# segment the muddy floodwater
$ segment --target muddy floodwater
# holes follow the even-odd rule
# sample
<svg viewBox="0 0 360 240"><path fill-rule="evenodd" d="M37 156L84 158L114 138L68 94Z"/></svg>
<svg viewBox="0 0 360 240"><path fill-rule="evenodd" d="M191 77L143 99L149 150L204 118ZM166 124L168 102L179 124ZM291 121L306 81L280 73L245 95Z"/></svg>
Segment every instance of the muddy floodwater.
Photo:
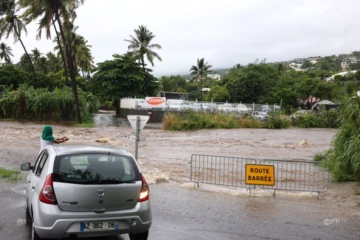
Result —
<svg viewBox="0 0 360 240"><path fill-rule="evenodd" d="M189 188L193 185L189 184L191 154L200 154L262 159L297 159L312 160L315 154L321 153L330 148L333 137L336 133L336 129L307 129L293 128L280 130L258 129L221 129L177 132L165 131L161 129L161 124L155 123L148 123L140 134L141 140L139 144L139 164L150 183L168 182ZM126 119L119 119L110 114L99 114L94 117L97 128L83 128L53 125L55 137L67 136L70 140L66 144L77 144L112 145L121 147L133 153L135 149L134 132ZM44 124L8 122L0 122L0 167L19 169L20 164L27 161L34 162L39 150L39 140ZM351 218L360 219L360 197L353 194L353 189L357 187L357 183L350 183L340 184L330 183L328 191L319 195L318 198L331 206L340 207ZM204 189L232 194L231 189L210 186Z"/></svg>

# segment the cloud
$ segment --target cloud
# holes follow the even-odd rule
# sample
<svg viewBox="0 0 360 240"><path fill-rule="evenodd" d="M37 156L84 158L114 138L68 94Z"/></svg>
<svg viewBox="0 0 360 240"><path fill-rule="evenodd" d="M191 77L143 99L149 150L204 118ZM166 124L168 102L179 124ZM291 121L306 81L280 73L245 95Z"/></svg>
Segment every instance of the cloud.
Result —
<svg viewBox="0 0 360 240"><path fill-rule="evenodd" d="M164 74L168 74L188 71L191 65L196 64L196 59L204 57L215 68L230 67L237 63L246 64L257 58L261 59L265 58L269 61L291 60L291 58L344 53L359 50L359 41L360 35L357 9L360 7L360 2L355 0L341 1L322 0L298 1L274 0L270 1L210 0L186 0L178 1L156 0L151 1L145 0L120 1L115 0L87 1L78 11L78 18L75 23L80 27L78 33L84 36L92 46L92 51L97 63L111 58L114 53L122 54L127 51L127 42L123 41L128 38L139 25L145 25L156 35L154 42L163 46L158 52L164 61L155 61L154 73L158 76ZM37 27L34 23L28 26L28 37L24 38L24 42L29 50L36 47L45 53L53 49L53 41L46 40L36 41L35 36ZM23 52L19 43L12 46L17 60ZM12 44L12 40L6 41Z"/></svg>

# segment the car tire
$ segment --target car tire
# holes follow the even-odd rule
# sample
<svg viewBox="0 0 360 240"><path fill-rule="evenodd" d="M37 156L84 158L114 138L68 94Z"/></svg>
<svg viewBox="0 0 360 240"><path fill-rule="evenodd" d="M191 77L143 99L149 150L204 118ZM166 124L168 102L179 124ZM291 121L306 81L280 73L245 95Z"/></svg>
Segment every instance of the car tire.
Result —
<svg viewBox="0 0 360 240"><path fill-rule="evenodd" d="M29 224L33 223L32 222L30 211L30 210L27 203L28 202L26 199L26 210L25 208L26 214L26 220L27 224L31 223ZM27 225L29 226L31 225L29 225Z"/></svg>
<svg viewBox="0 0 360 240"><path fill-rule="evenodd" d="M130 240L147 240L148 238L148 234L149 232L147 231L142 233L136 234L129 234L129 236Z"/></svg>

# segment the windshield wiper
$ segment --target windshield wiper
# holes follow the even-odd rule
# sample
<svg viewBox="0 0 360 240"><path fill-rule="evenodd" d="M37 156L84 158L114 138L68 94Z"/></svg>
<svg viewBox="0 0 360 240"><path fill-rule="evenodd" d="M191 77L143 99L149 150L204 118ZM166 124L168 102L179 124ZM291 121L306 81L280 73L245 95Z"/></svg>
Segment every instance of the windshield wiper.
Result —
<svg viewBox="0 0 360 240"><path fill-rule="evenodd" d="M101 179L97 180L93 180L89 182L99 183L102 184L100 183L113 184L132 184L136 182L134 181L124 181L120 180L108 179Z"/></svg>

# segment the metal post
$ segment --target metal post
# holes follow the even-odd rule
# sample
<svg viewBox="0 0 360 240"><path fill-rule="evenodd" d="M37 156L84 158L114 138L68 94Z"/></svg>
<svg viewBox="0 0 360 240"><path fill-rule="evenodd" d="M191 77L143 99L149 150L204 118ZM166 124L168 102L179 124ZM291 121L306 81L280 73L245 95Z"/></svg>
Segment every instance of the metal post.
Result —
<svg viewBox="0 0 360 240"><path fill-rule="evenodd" d="M136 118L136 139L135 144L136 142L135 149L135 158L137 162L138 160L138 143L140 139L139 140L140 126L140 118L138 115Z"/></svg>

